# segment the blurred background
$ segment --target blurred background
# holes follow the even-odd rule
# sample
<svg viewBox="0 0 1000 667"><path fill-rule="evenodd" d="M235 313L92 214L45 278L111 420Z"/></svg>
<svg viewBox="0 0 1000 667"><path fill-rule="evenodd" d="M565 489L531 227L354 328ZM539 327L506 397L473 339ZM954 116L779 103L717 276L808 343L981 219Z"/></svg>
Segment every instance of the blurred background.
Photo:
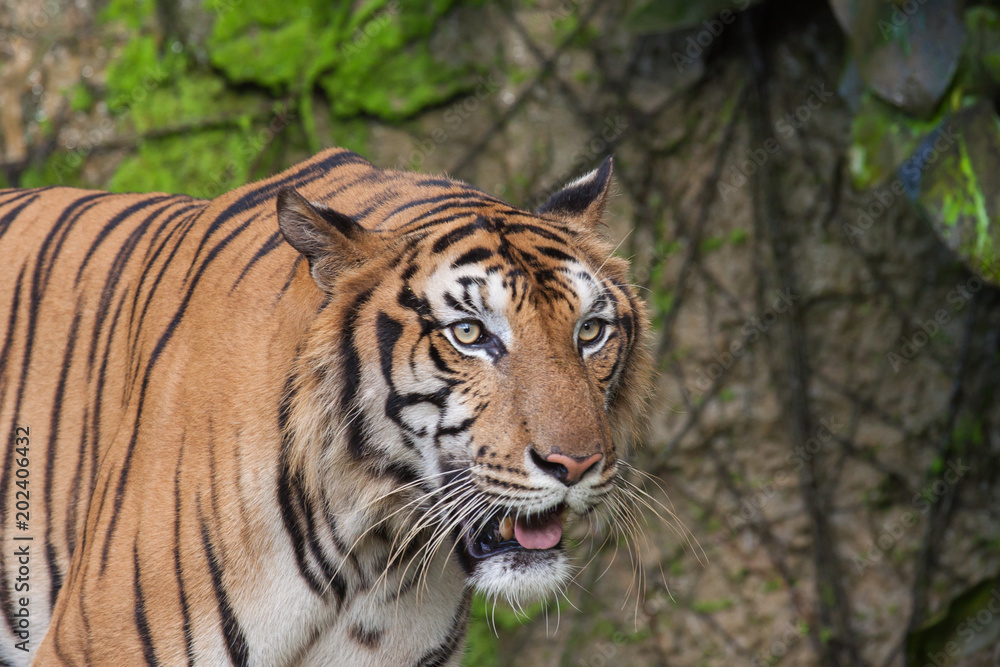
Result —
<svg viewBox="0 0 1000 667"><path fill-rule="evenodd" d="M617 193L610 206L609 229L652 307L659 374L647 439L632 463L659 479L633 478L651 494L646 539L633 546L586 540L579 552L591 561L559 608L532 607L523 615L477 601L466 665L647 665L1000 665L1000 229L1000 125L996 113L1000 75L1000 6L954 0L705 0L368 1L292 0L0 0L0 187L61 184L121 191L170 191L208 198L284 168L326 146L345 145L381 166L450 174L525 207L614 153Z"/></svg>

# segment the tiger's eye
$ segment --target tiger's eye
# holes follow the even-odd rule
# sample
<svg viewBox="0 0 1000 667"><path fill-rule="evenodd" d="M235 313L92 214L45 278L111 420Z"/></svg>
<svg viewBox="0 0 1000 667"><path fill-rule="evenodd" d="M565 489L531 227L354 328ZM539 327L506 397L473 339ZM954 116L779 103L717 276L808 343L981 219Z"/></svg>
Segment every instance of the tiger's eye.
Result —
<svg viewBox="0 0 1000 667"><path fill-rule="evenodd" d="M604 328L603 322L595 319L591 319L584 322L581 326L578 335L579 340L584 343L592 342L598 338L599 338Z"/></svg>
<svg viewBox="0 0 1000 667"><path fill-rule="evenodd" d="M482 334L482 327L479 323L470 321L463 321L452 326L452 333L459 342L466 345L471 345L476 343L480 338Z"/></svg>

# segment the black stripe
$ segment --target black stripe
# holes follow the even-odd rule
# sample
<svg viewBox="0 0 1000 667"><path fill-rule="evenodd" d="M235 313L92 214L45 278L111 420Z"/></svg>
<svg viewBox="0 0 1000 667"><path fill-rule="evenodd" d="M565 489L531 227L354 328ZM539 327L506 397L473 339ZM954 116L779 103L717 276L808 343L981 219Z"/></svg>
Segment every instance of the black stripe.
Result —
<svg viewBox="0 0 1000 667"><path fill-rule="evenodd" d="M140 389L137 412L132 435L123 461L115 494L114 507L105 536L100 571L102 575L106 569L108 550L116 528L130 471L131 461L137 444L146 394L156 365L163 351L172 338L182 320L199 281L207 268L218 256L220 252L250 224L248 220L233 230L212 249L200 266L185 296L166 329L159 339L147 363Z"/></svg>
<svg viewBox="0 0 1000 667"><path fill-rule="evenodd" d="M454 370L445 362L439 351L432 341L429 345L428 348L429 355L436 368L443 373L454 374Z"/></svg>
<svg viewBox="0 0 1000 667"><path fill-rule="evenodd" d="M318 563L328 588L323 590L333 592L339 612L347 591L347 583L336 564L331 562L324 552L318 536L314 519L314 511L312 506L306 503L300 493L301 503L301 515L305 520L305 534L309 548L314 560ZM331 530L335 530L335 524L330 522ZM334 538L335 545L339 541Z"/></svg>
<svg viewBox="0 0 1000 667"><path fill-rule="evenodd" d="M457 435L469 429L475 422L477 420L478 414L464 420L456 425L442 427L438 429L437 438ZM481 409L476 412L481 413Z"/></svg>
<svg viewBox="0 0 1000 667"><path fill-rule="evenodd" d="M302 255L298 255L292 265L287 280L279 290L275 302L279 299L286 293L292 282L296 274L300 262L306 260Z"/></svg>
<svg viewBox="0 0 1000 667"><path fill-rule="evenodd" d="M131 349L136 351L143 323L153 296L174 255L181 246L185 232L192 226L203 207L183 219L163 238L151 255L149 253L160 233L160 230L175 219L175 214L169 216L151 240L147 252L142 261L141 275L136 286L130 311L128 332ZM153 274L153 266L172 238L180 233L172 251L157 274L144 303L137 324L135 320L135 312L142 295L142 291L147 281ZM135 352L129 360L129 367L127 371L126 386L130 388L134 386L140 363L139 354ZM190 210L185 207L182 211Z"/></svg>
<svg viewBox="0 0 1000 667"><path fill-rule="evenodd" d="M475 204L480 208L496 204L502 204L501 201L490 198L482 192L473 190L469 191L453 191L440 195L410 200L389 212L384 219L388 220L399 213L415 208L432 204L439 204L439 205L407 222L403 226L408 227L425 218L438 212L467 205L471 203ZM458 185L452 182L452 186Z"/></svg>
<svg viewBox="0 0 1000 667"><path fill-rule="evenodd" d="M495 251L482 247L476 247L464 253L451 264L452 268L458 268L464 265L481 262L491 258L495 255Z"/></svg>
<svg viewBox="0 0 1000 667"><path fill-rule="evenodd" d="M194 664L195 659L193 643L193 633L191 625L190 611L183 579L183 570L180 551L181 539L180 531L181 515L181 464L183 453L185 436L182 434L175 471L174 488L175 513L174 522L174 544L173 551L174 563L182 615L182 625L185 642L188 665Z"/></svg>
<svg viewBox="0 0 1000 667"><path fill-rule="evenodd" d="M546 256L564 262L571 262L576 261L575 258L559 249L547 246L535 246L537 251Z"/></svg>
<svg viewBox="0 0 1000 667"><path fill-rule="evenodd" d="M430 251L434 254L440 253L455 243L471 235L480 230L486 229L486 221L481 216L477 216L474 221L465 225L452 229L436 240Z"/></svg>
<svg viewBox="0 0 1000 667"><path fill-rule="evenodd" d="M465 635L468 623L469 611L471 600L471 591L466 591L452 620L452 624L447 633L442 644L427 653L416 662L415 667L443 667L456 653Z"/></svg>
<svg viewBox="0 0 1000 667"><path fill-rule="evenodd" d="M307 561L305 549L305 541L299 516L302 507L300 485L302 481L288 471L288 464L284 461L278 482L278 501L284 525L289 538L300 574L314 594L321 596L324 589L323 583L316 577Z"/></svg>
<svg viewBox="0 0 1000 667"><path fill-rule="evenodd" d="M87 363L88 373L92 370L96 353L98 339L104 330L104 322L107 315L118 284L124 273L124 269L140 240L157 215L168 209L169 205L146 216L132 231L119 248L108 270L98 305L93 327L90 350ZM78 272L77 283L79 285L81 276Z"/></svg>
<svg viewBox="0 0 1000 667"><path fill-rule="evenodd" d="M172 194L162 196L150 196L125 208L107 222L95 238L87 252L77 272L76 280L79 281L91 258L97 249L118 226L139 211L165 200L172 198Z"/></svg>
<svg viewBox="0 0 1000 667"><path fill-rule="evenodd" d="M460 188L464 190L475 192L478 196L487 197L485 193L480 192L463 183L454 181L450 179L434 177L424 177L416 180L413 184L418 187L429 187L434 186L443 187Z"/></svg>
<svg viewBox="0 0 1000 667"><path fill-rule="evenodd" d="M86 496L89 501L93 496L93 481L97 471L96 455L101 442L101 415L108 364L111 358L111 351L114 334L124 303L124 296L120 301L114 317L111 323L109 334L106 341L104 355L99 369L96 390L93 401L93 412L91 426L91 435L93 467L91 471L92 484L91 493ZM115 511L111 518L112 527L108 531L103 549L103 554L101 574L103 575L106 566L111 534L114 525L120 513L121 500L116 497L115 506ZM105 484L101 507L103 511L103 505L110 483Z"/></svg>
<svg viewBox="0 0 1000 667"><path fill-rule="evenodd" d="M57 595L62 583L62 573L57 566L55 548L52 539L52 493L53 469L57 451L59 428L69 370L71 366L82 312L78 309L74 315L67 342L54 398L49 430L49 443L45 455L45 476L43 486L43 503L45 519L45 546L50 585L50 609L54 608ZM70 560L73 554L68 554Z"/></svg>
<svg viewBox="0 0 1000 667"><path fill-rule="evenodd" d="M380 363L383 376L390 389L394 388L392 377L392 357L394 348L402 334L403 330L403 325L383 312L379 312L376 323L376 336L378 344Z"/></svg>
<svg viewBox="0 0 1000 667"><path fill-rule="evenodd" d="M39 195L35 194L0 218L0 237L1 239L7 230L22 211L29 205L38 199ZM16 201L25 196L32 195L30 191L14 198L9 202L3 202L3 206Z"/></svg>
<svg viewBox="0 0 1000 667"><path fill-rule="evenodd" d="M349 635L352 639L366 648L372 650L378 648L383 636L384 632L381 628L370 628L360 624L355 624L349 627Z"/></svg>
<svg viewBox="0 0 1000 667"><path fill-rule="evenodd" d="M208 226L196 250L192 265L196 264L201 253L211 236L232 217L244 215L250 210L267 201L275 198L279 190L294 183L294 187L301 187L302 183L295 183L305 177L313 176L320 178L333 168L349 164L372 165L359 155L350 151L344 150L335 153L315 164L307 165L294 173L275 181L255 186L224 209ZM189 273L185 280L191 277Z"/></svg>
<svg viewBox="0 0 1000 667"><path fill-rule="evenodd" d="M353 414L355 399L360 389L361 375L360 360L354 342L354 328L358 322L361 309L370 300L373 290L369 289L360 294L348 309L344 321L350 328L342 334L341 355L343 362L343 389L341 397L341 414L348 415ZM364 431L362 427L363 414L356 419L349 420L347 430L349 451L358 460L368 455Z"/></svg>
<svg viewBox="0 0 1000 667"><path fill-rule="evenodd" d="M478 198L472 198L466 203L459 205L454 202L447 202L421 214L406 223L405 227L408 234L430 228L456 219L478 215L476 212L485 209L493 208L495 203L487 201L482 201ZM422 222L446 211L452 212L447 216L426 221ZM412 228L418 221L423 223Z"/></svg>
<svg viewBox="0 0 1000 667"><path fill-rule="evenodd" d="M61 253L64 243L77 222L92 209L113 195L106 193L95 193L75 200L62 211L52 225L39 254L39 261L43 264L42 284L47 286L57 259Z"/></svg>
<svg viewBox="0 0 1000 667"><path fill-rule="evenodd" d="M541 227L536 224L522 223L514 223L506 226L506 231L511 234L515 234L523 232L530 232L554 242L567 243L568 239L548 229Z"/></svg>
<svg viewBox="0 0 1000 667"><path fill-rule="evenodd" d="M410 286L404 283L397 295L397 303L403 307L413 311L420 317L422 326L422 335L426 334L429 329L437 326L437 321L434 317L429 300L425 297L418 297Z"/></svg>
<svg viewBox="0 0 1000 667"><path fill-rule="evenodd" d="M281 246L284 240L280 230L273 233L255 253L249 262L245 265L236 281L229 290L230 295L234 291L252 267L265 256L280 246Z"/></svg>
<svg viewBox="0 0 1000 667"><path fill-rule="evenodd" d="M248 666L248 647L245 635L231 607L222 579L222 572L214 551L207 526L202 517L201 524L201 531L203 544L216 599L222 633L224 637L231 662L238 667Z"/></svg>
<svg viewBox="0 0 1000 667"><path fill-rule="evenodd" d="M76 547L77 531L76 527L79 508L80 488L82 478L83 464L86 456L89 413L89 406L84 406L81 423L80 444L78 449L77 468L77 474L72 476L72 483L67 504L67 510L64 528L67 540L67 550L69 554L73 554ZM70 561L72 569L72 556Z"/></svg>
<svg viewBox="0 0 1000 667"><path fill-rule="evenodd" d="M182 246L187 231L193 227L200 215L196 213L179 224L178 229L183 230L174 245L157 274L146 298L135 329L135 335L132 340L133 350L137 345L139 333L142 329L143 324L149 308L167 270L171 267L173 258ZM151 274L151 263L156 261L154 256L146 271L144 271L134 298L138 299L147 276ZM136 358L137 374L139 360ZM164 240L164 247L169 238Z"/></svg>
<svg viewBox="0 0 1000 667"><path fill-rule="evenodd" d="M300 574L314 593L321 596L323 589L322 584L314 574L306 559L300 516L302 509L300 485L301 481L297 475L293 476L287 457L292 435L289 424L295 392L292 379L288 378L279 404L278 415L278 426L282 444L282 454L278 481L277 498L285 528L289 538Z"/></svg>
<svg viewBox="0 0 1000 667"><path fill-rule="evenodd" d="M137 543L133 545L134 567L134 589L135 601L134 618L138 634L141 642L146 663L154 666L158 664L152 642L152 638L146 614L146 605L141 584L140 568L139 563L138 548Z"/></svg>
<svg viewBox="0 0 1000 667"><path fill-rule="evenodd" d="M26 264L21 267L15 287L13 295L13 302L11 306L7 329L3 347L0 351L0 380L5 380L0 382L0 406L4 403L5 394L8 383L5 379L6 372L9 368L8 361L8 356L11 350L17 323L17 318L20 306L20 301L26 267ZM3 503L0 503L0 510L1 512ZM1 499L7 496L0 496Z"/></svg>

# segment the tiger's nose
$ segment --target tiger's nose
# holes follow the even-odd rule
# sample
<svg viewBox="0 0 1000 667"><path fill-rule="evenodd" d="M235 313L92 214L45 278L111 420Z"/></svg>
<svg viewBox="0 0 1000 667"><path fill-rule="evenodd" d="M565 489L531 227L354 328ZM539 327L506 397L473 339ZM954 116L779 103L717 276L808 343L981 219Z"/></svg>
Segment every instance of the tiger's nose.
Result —
<svg viewBox="0 0 1000 667"><path fill-rule="evenodd" d="M532 448L530 452L532 460L536 466L544 472L554 477L568 486L576 484L582 476L600 462L603 456L600 452L584 457L570 456L557 453L553 453L543 457Z"/></svg>

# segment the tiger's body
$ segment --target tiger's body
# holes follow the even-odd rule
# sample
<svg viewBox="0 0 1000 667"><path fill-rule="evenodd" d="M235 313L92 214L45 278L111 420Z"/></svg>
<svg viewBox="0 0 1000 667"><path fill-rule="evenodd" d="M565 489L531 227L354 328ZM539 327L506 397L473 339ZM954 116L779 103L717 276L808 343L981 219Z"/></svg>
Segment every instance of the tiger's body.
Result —
<svg viewBox="0 0 1000 667"><path fill-rule="evenodd" d="M523 212L454 180L377 169L352 152L331 149L276 176L208 201L163 194L116 195L63 188L0 191L0 432L5 435L0 495L0 664L36 664L458 665L473 588L514 601L553 594L568 582L569 565L560 540L562 513L587 514L613 489L617 458L612 431L632 419L646 384L645 313L624 279L626 267L590 229L604 204L610 164L555 196L544 216ZM600 328L600 348L588 337Z"/></svg>

